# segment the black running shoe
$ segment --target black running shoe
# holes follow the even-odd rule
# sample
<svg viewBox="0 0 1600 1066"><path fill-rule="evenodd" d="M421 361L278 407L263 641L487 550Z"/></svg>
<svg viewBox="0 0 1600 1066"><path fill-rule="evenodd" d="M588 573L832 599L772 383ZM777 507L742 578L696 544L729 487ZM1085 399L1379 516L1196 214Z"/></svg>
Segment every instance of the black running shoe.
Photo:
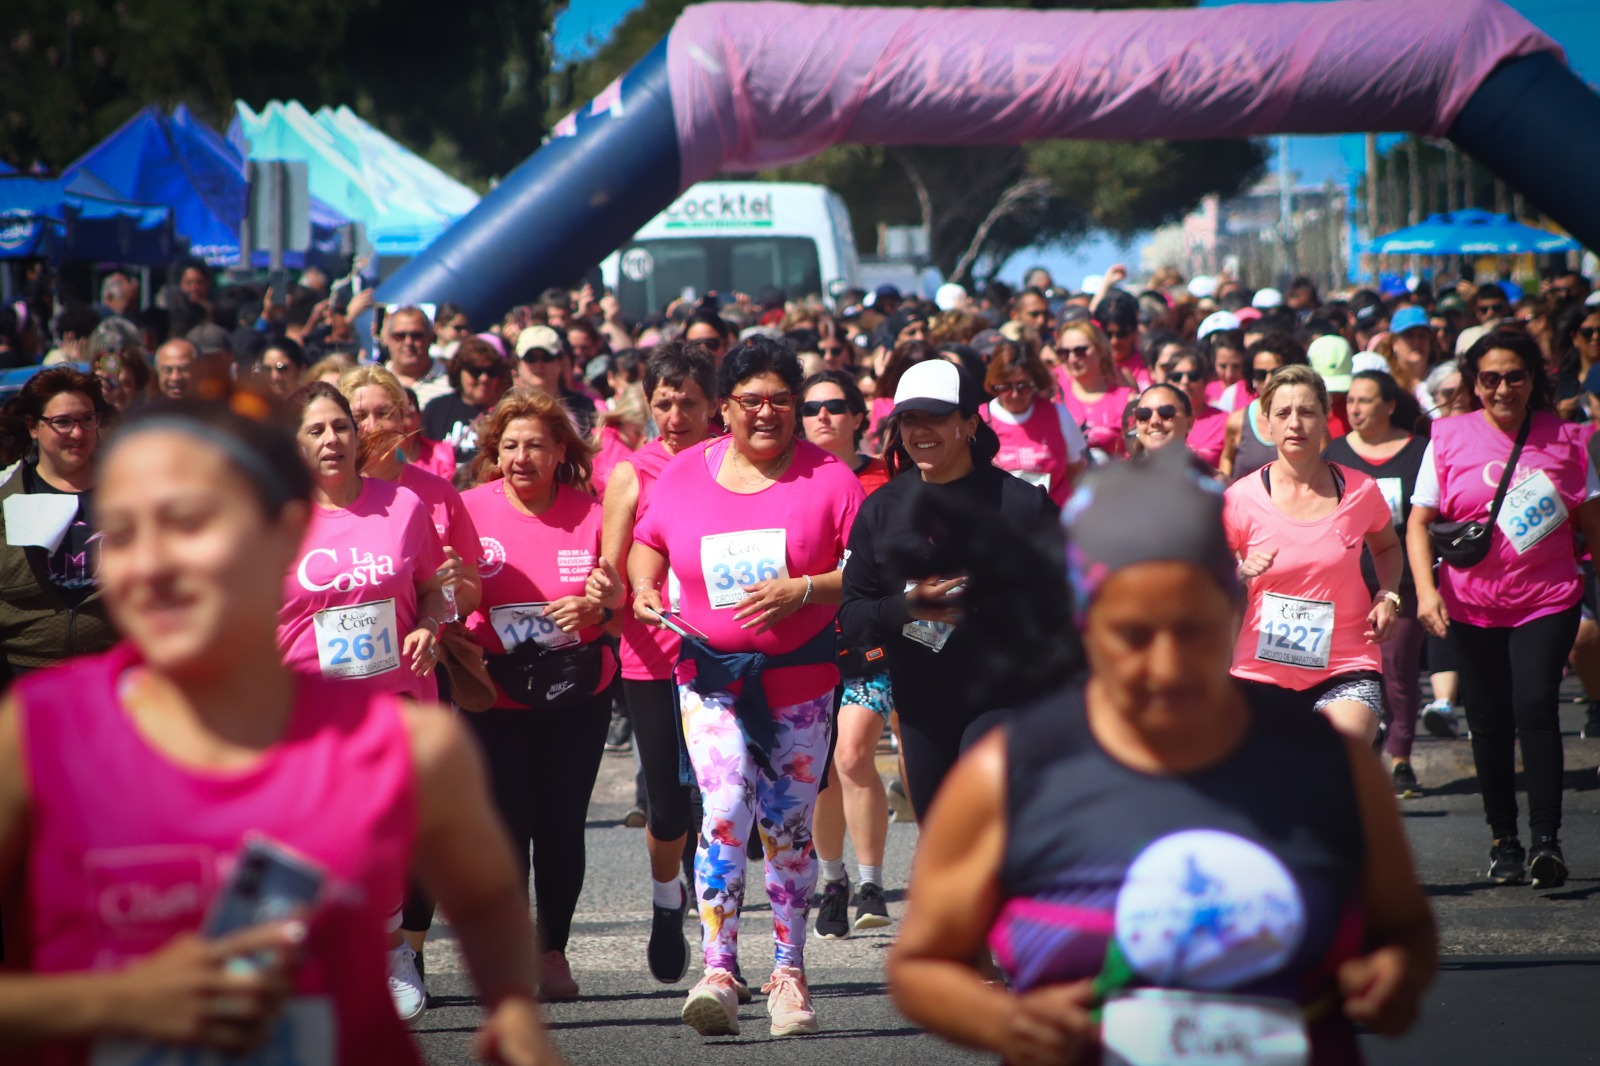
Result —
<svg viewBox="0 0 1600 1066"><path fill-rule="evenodd" d="M1532 887L1536 889L1551 889L1560 887L1567 881L1568 871L1558 839L1553 836L1534 837L1528 868Z"/></svg>
<svg viewBox="0 0 1600 1066"><path fill-rule="evenodd" d="M816 925L816 934L825 939L842 939L848 937L850 930L848 910L850 895L848 878L844 880L824 883Z"/></svg>
<svg viewBox="0 0 1600 1066"><path fill-rule="evenodd" d="M680 981L686 974L689 962L689 945L683 929L686 910L689 897L688 890L684 889L682 901L678 907L668 908L653 905L652 929L647 948L647 959L651 974L658 982L670 984Z"/></svg>
<svg viewBox="0 0 1600 1066"><path fill-rule="evenodd" d="M1435 701L1423 708L1420 716L1421 724L1430 735L1444 739L1454 739L1460 736L1458 720L1454 707L1447 701Z"/></svg>
<svg viewBox="0 0 1600 1066"><path fill-rule="evenodd" d="M1592 701L1587 706L1585 722L1580 734L1583 738L1592 739L1600 738L1600 702Z"/></svg>
<svg viewBox="0 0 1600 1066"><path fill-rule="evenodd" d="M1491 847L1491 862L1488 873L1490 880L1499 885L1513 885L1523 883L1526 877L1524 848L1517 837L1511 835Z"/></svg>
<svg viewBox="0 0 1600 1066"><path fill-rule="evenodd" d="M1392 781L1395 795L1400 798L1417 798L1422 794L1413 768L1409 762L1396 762L1392 770Z"/></svg>
<svg viewBox="0 0 1600 1066"><path fill-rule="evenodd" d="M604 750L609 753L616 754L623 754L631 752L632 746L632 732L630 719L620 714L613 714L610 723L604 745Z"/></svg>
<svg viewBox="0 0 1600 1066"><path fill-rule="evenodd" d="M863 882L858 888L855 894L856 914L853 927L856 932L890 925L891 920L887 910L881 886L870 882Z"/></svg>

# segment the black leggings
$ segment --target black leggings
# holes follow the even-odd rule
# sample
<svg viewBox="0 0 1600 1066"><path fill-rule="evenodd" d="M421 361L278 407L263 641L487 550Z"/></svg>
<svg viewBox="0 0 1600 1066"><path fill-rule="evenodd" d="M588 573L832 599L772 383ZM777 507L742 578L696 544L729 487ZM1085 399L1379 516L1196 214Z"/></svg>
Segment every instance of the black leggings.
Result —
<svg viewBox="0 0 1600 1066"><path fill-rule="evenodd" d="M1556 834L1561 823L1564 762L1558 715L1558 693L1563 668L1575 638L1580 610L1576 607L1508 628L1482 628L1452 620L1448 636L1455 652L1477 774L1488 824L1496 839L1518 834L1514 744L1520 739L1527 784L1530 828L1533 838Z"/></svg>
<svg viewBox="0 0 1600 1066"><path fill-rule="evenodd" d="M477 737L488 766L492 793L498 810L509 831L526 890L531 869L542 950L565 950L584 878L586 861L585 832L588 804L597 777L610 718L610 689L575 710L556 712L521 709L496 709L462 715Z"/></svg>
<svg viewBox="0 0 1600 1066"><path fill-rule="evenodd" d="M679 772L680 753L683 749L681 718L677 712L671 681L639 681L624 679L623 688L644 781L649 832L658 840L669 841L686 834L691 824L689 787L681 783Z"/></svg>
<svg viewBox="0 0 1600 1066"><path fill-rule="evenodd" d="M906 779L904 785L919 825L923 822L940 785L963 753L1003 720L1005 711L988 711L971 720L954 722L908 718L902 706L900 712L900 742Z"/></svg>

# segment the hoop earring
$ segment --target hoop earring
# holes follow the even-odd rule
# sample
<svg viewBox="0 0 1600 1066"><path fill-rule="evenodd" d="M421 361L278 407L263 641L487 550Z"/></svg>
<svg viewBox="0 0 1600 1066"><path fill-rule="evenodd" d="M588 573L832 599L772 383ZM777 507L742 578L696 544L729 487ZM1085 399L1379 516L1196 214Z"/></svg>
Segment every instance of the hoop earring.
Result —
<svg viewBox="0 0 1600 1066"><path fill-rule="evenodd" d="M976 438L975 434L967 437L967 442L969 446L975 444Z"/></svg>
<svg viewBox="0 0 1600 1066"><path fill-rule="evenodd" d="M575 465L568 460L564 460L557 466L556 476L556 480L570 484L575 481L576 473ZM563 476L563 470L570 470L570 474Z"/></svg>

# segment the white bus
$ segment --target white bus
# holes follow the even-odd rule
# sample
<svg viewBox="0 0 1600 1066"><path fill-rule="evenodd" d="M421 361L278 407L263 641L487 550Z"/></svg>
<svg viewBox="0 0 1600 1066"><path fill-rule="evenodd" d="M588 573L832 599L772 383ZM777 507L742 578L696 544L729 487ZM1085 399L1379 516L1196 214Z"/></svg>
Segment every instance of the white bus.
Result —
<svg viewBox="0 0 1600 1066"><path fill-rule="evenodd" d="M635 320L661 311L674 300L685 297L692 300L714 291L726 296L737 291L755 296L773 286L792 299L814 294L829 296L857 283L858 261L847 209L839 196L823 186L797 183L705 182L694 185L601 263L602 280L617 294L623 313Z"/></svg>

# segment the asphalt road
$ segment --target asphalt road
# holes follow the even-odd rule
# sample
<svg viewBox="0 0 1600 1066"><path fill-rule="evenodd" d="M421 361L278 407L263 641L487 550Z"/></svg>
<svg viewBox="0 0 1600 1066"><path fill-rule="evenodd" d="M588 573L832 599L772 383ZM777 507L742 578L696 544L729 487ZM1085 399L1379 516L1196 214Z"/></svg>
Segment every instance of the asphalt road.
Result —
<svg viewBox="0 0 1600 1066"><path fill-rule="evenodd" d="M1489 840L1465 742L1420 738L1414 762L1427 795L1402 803L1415 858L1440 924L1444 959L1418 1028L1399 1041L1361 1038L1373 1064L1436 1063L1464 1066L1533 1062L1546 1066L1587 1066L1600 1059L1600 908L1593 899L1600 890L1600 742L1578 738L1582 709L1571 704L1562 713L1568 733L1564 847L1574 875L1564 888L1547 892L1490 886L1484 878ZM882 988L882 964L895 927L834 941L808 940L808 971L823 1033L775 1042L768 1034L762 998L741 1010L742 1035L704 1040L678 1021L678 1010L700 967L676 986L654 984L643 961L650 915L642 832L618 826L631 798L631 759L607 757L590 806L588 873L568 957L585 995L576 1003L552 1005L548 1011L556 1042L573 1065L645 1062L667 1066L756 1062L780 1064L900 1063L937 1064L989 1061L926 1036L895 1013ZM439 925L428 944L429 986L437 1004L412 1026L429 1064L468 1063L473 1030L480 1018L447 925ZM753 867L741 936L743 968L755 984L770 953L770 914ZM891 915L898 915L916 835L914 825L893 824L885 865Z"/></svg>

